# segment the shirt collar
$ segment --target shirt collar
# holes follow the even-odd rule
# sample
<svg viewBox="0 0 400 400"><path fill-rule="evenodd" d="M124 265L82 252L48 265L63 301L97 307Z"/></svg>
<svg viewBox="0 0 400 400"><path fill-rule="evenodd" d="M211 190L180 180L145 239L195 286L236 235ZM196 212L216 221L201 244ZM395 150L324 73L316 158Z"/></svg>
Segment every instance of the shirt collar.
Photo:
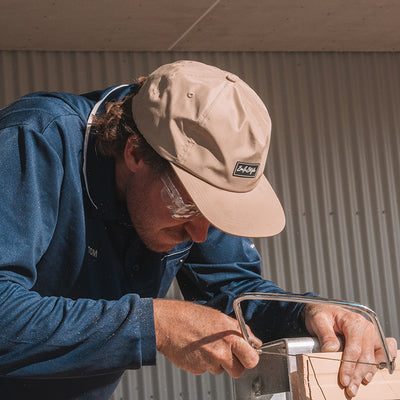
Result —
<svg viewBox="0 0 400 400"><path fill-rule="evenodd" d="M91 123L94 115L100 115L105 109L105 104L110 101L121 101L131 90L132 86L128 85L123 85L111 88L102 93L101 97L92 110L88 119L85 135L84 146L83 175L86 193L92 209L94 213L105 219L120 219L122 223L130 224L130 220L125 206L121 206L117 201L116 193L115 170L115 162L113 158L101 155L97 150L95 144L95 137Z"/></svg>

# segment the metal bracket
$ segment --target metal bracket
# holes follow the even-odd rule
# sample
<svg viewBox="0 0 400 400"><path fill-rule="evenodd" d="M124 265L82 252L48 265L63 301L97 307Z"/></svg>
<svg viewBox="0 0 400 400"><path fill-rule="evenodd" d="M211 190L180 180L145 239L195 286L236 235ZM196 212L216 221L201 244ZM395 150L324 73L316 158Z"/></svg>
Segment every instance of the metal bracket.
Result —
<svg viewBox="0 0 400 400"><path fill-rule="evenodd" d="M293 355L306 353L310 353L319 351L319 344L317 338L307 337L302 338L290 338L280 339L263 345L258 365L254 368L250 370L245 370L241 377L233 380L234 395L235 400L293 400L293 387L297 384L292 384L297 375L297 364L296 359Z"/></svg>

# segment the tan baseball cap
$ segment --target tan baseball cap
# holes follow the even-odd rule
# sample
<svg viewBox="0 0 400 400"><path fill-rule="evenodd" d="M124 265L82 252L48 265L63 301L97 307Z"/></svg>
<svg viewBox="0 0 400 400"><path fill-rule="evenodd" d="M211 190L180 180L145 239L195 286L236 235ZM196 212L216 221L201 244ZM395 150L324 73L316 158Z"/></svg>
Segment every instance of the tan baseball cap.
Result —
<svg viewBox="0 0 400 400"><path fill-rule="evenodd" d="M236 75L199 62L182 60L162 66L149 75L143 86L133 99L133 116L140 132L157 153L170 162L177 175L201 212L213 225L223 231L237 236L256 237L272 236L280 232L285 224L285 216L281 205L271 186L263 174L270 142L271 122L267 109L256 93Z"/></svg>

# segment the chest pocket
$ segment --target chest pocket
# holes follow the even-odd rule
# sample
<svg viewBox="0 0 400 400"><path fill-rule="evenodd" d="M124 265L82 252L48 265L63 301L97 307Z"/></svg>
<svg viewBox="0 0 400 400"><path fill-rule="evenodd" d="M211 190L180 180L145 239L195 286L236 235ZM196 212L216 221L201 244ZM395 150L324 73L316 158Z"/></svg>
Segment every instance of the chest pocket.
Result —
<svg viewBox="0 0 400 400"><path fill-rule="evenodd" d="M171 285L174 278L179 270L183 265L185 261L189 254L192 244L188 245L187 246L187 242L185 247L181 249L176 248L174 252L166 255L163 257L162 262L164 266L164 271L161 282L158 295L156 296L160 298L165 297Z"/></svg>

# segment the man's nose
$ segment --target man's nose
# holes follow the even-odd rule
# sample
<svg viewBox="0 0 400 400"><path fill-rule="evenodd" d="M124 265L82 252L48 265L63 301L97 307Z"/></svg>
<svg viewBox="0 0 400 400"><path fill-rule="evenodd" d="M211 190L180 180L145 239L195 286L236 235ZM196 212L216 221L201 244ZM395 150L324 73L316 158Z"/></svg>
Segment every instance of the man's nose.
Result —
<svg viewBox="0 0 400 400"><path fill-rule="evenodd" d="M184 226L186 231L194 242L204 242L207 238L208 231L210 224L208 220L204 217L203 216L199 216L192 219L191 220L186 222Z"/></svg>

